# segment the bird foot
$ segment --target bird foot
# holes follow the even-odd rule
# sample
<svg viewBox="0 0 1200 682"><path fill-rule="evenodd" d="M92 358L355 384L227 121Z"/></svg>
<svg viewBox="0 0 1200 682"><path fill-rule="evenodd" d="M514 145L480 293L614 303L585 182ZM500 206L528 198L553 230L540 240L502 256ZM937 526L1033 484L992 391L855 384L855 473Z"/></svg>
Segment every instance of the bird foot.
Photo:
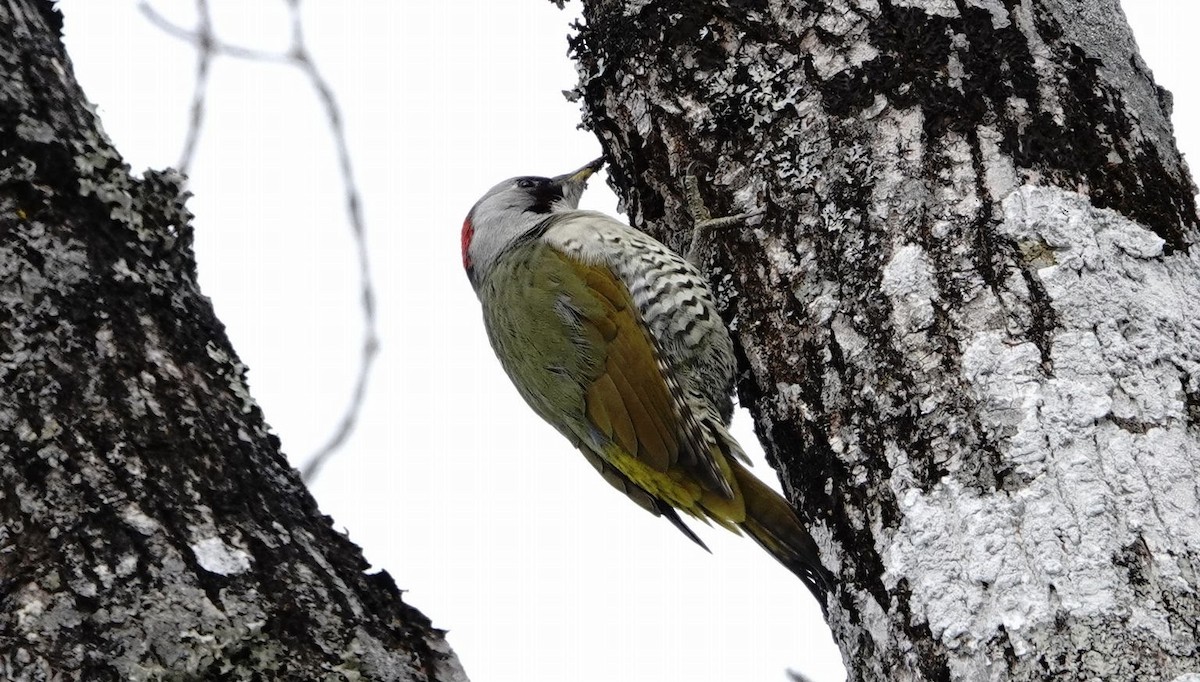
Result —
<svg viewBox="0 0 1200 682"><path fill-rule="evenodd" d="M696 265L700 247L701 235L711 230L723 228L743 222L748 219L762 214L766 211L761 209L732 215L715 218L711 216L700 195L696 171L698 167L698 162L692 162L689 166L683 180L686 203L693 223L693 232L689 248L685 257L690 262Z"/></svg>

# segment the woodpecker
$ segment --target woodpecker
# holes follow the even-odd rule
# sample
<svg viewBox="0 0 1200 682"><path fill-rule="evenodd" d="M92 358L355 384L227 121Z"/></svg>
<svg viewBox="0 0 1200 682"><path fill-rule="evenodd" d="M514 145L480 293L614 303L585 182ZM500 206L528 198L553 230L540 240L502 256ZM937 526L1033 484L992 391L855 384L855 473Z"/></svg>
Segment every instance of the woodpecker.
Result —
<svg viewBox="0 0 1200 682"><path fill-rule="evenodd" d="M683 522L678 511L736 532L743 530L802 580L823 607L833 579L819 561L816 545L785 500L746 470L749 460L729 431L736 364L731 338L704 277L692 263L655 239L603 213L577 209L588 178L603 166L603 157L569 173L551 178L527 176L505 180L486 192L468 213L461 232L463 265L480 302L488 338L502 366L528 405L572 443L609 483L652 514L666 518L686 536L708 550L700 538Z"/></svg>

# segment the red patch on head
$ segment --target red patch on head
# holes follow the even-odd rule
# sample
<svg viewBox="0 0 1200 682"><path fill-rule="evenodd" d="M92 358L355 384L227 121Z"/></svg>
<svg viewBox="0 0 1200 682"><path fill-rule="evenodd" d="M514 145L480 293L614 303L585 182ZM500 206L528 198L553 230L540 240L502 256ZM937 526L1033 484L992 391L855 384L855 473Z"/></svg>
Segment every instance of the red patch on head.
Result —
<svg viewBox="0 0 1200 682"><path fill-rule="evenodd" d="M469 249L474 233L474 229L469 216L463 222L461 237L462 259L464 269L470 270L472 266L471 259L469 255Z"/></svg>

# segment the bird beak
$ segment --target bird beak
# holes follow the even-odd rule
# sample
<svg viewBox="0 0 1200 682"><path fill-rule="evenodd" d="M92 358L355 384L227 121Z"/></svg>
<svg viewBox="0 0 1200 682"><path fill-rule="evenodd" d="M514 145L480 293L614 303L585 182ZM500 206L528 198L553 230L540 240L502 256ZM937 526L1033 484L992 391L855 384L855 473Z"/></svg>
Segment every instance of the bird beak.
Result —
<svg viewBox="0 0 1200 682"><path fill-rule="evenodd" d="M604 157L599 157L577 170L564 175L556 179L565 182L572 182L583 183L592 175L597 172L604 166L605 162Z"/></svg>
<svg viewBox="0 0 1200 682"><path fill-rule="evenodd" d="M605 160L603 156L574 171L552 178L553 182L562 188L563 194L563 202L568 211L576 209L586 185L587 180L604 166Z"/></svg>

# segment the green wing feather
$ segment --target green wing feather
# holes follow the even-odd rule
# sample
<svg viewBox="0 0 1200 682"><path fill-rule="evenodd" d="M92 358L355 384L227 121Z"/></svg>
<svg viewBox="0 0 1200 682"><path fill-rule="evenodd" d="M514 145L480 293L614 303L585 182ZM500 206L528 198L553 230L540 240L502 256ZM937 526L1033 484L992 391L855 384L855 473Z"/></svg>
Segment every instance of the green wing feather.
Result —
<svg viewBox="0 0 1200 682"><path fill-rule="evenodd" d="M609 470L605 477L616 486L645 507L652 508L641 495L731 528L745 520L745 506L726 458L715 446L705 457L715 458L731 496L706 480L708 470L684 463L696 457L681 458L681 413L687 407L676 403L660 368L657 352L625 287L606 265L588 265L538 241L519 246L500 258L480 289L490 341L509 375L531 408L581 448L592 462L601 461Z"/></svg>

